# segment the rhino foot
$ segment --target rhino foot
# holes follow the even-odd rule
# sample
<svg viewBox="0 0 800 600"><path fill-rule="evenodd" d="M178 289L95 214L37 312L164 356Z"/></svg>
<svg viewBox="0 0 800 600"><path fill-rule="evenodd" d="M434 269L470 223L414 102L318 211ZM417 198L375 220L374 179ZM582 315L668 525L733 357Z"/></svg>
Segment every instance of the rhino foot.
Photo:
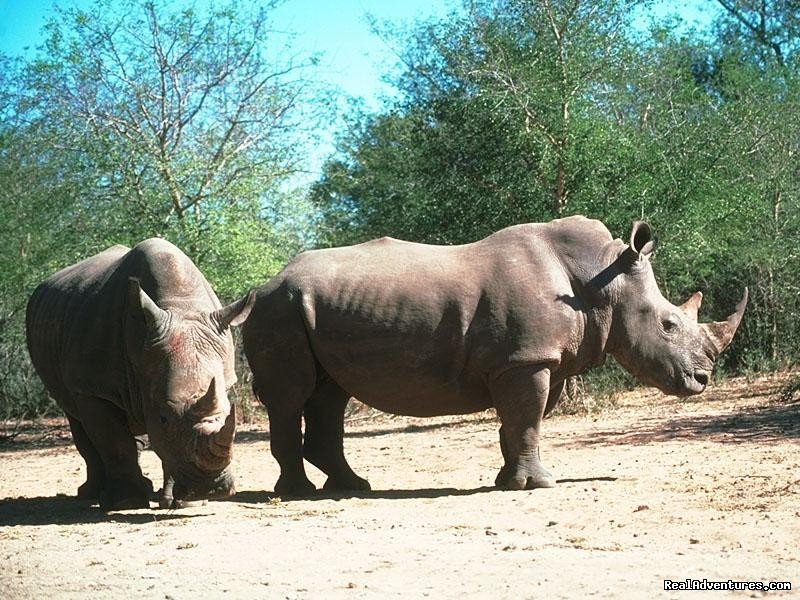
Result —
<svg viewBox="0 0 800 600"><path fill-rule="evenodd" d="M511 490L527 490L541 488L550 488L555 487L556 483L555 478L547 471L539 465L531 469L525 469L521 468L513 469L506 465L500 470L495 482L496 486Z"/></svg>
<svg viewBox="0 0 800 600"><path fill-rule="evenodd" d="M153 493L152 482L144 476L137 480L131 481L109 480L105 489L103 489L99 497L99 501L100 509L106 512L120 510L146 508L150 508L150 498Z"/></svg>
<svg viewBox="0 0 800 600"><path fill-rule="evenodd" d="M103 488L102 482L95 480L88 480L80 486L77 491L77 498L80 500L96 501L100 498Z"/></svg>
<svg viewBox="0 0 800 600"><path fill-rule="evenodd" d="M293 480L281 475L275 485L274 491L278 496L299 497L305 497L313 495L316 490L315 486L311 481L306 478Z"/></svg>
<svg viewBox="0 0 800 600"><path fill-rule="evenodd" d="M371 486L367 480L354 475L351 477L346 479L329 477L323 487L324 490L329 491L371 491Z"/></svg>

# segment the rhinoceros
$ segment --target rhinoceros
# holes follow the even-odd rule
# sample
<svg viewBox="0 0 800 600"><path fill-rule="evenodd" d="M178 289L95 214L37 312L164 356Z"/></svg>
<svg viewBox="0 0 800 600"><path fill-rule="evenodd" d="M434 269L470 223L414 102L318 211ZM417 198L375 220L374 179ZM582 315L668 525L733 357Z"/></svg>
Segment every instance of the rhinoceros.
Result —
<svg viewBox="0 0 800 600"><path fill-rule="evenodd" d="M609 353L642 382L678 396L701 393L707 385L715 358L730 344L745 311L747 291L733 314L722 322L699 324L696 317L703 294L696 292L681 306L673 306L659 292L649 259L655 247L651 227L644 222L633 223L629 246L614 238L601 222L577 216L540 224L523 224L503 229L476 243L456 246L434 246L383 238L353 246L311 251L298 255L274 278L258 289L251 314L242 331L245 353L253 374L253 391L269 412L271 451L281 468L276 493L299 496L315 490L304 470L303 458L327 474L326 490L368 490L370 484L352 471L343 454L343 413L350 396L384 412L421 417L470 413L494 407L500 420L500 446L504 460L495 484L512 490L551 487L556 482L539 460L540 423L558 401L566 379L602 362Z"/></svg>
<svg viewBox="0 0 800 600"><path fill-rule="evenodd" d="M146 433L163 466L164 480L160 501L161 506L234 494L234 484L230 466L235 428L235 409L227 397L227 389L236 382L233 343L229 328L245 321L255 298L253 294L223 308L206 279L187 256L168 241L153 238L140 243L131 249L119 244L56 273L36 287L27 305L26 328L29 352L35 368L49 392L66 413L75 445L86 463L87 479L78 489L77 498L98 501L102 510L149 507L153 483L143 475L138 462L139 437Z"/></svg>

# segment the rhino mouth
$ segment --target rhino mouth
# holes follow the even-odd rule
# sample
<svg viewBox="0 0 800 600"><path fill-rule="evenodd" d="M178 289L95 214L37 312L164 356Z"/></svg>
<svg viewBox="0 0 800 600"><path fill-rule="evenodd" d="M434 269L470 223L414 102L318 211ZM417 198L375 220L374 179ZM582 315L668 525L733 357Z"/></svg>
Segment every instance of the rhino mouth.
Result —
<svg viewBox="0 0 800 600"><path fill-rule="evenodd" d="M685 396L695 395L703 392L707 386L710 380L710 372L702 369L697 369L687 374L683 378L682 392L678 395Z"/></svg>
<svg viewBox="0 0 800 600"><path fill-rule="evenodd" d="M209 475L192 466L183 468L177 473L175 483L172 491L174 499L184 501L215 499L230 497L236 493L233 474L228 467L216 475Z"/></svg>
<svg viewBox="0 0 800 600"><path fill-rule="evenodd" d="M175 500L186 501L215 499L226 498L235 495L236 491L233 484L227 485L214 485L205 489L187 488L176 482L173 492Z"/></svg>

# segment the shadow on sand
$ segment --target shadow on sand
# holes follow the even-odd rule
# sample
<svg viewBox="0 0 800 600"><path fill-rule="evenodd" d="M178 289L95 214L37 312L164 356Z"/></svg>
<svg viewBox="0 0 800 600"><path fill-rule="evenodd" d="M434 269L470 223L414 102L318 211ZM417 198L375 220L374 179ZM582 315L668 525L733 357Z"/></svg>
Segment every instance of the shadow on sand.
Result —
<svg viewBox="0 0 800 600"><path fill-rule="evenodd" d="M391 500L414 499L431 499L449 497L470 496L492 492L516 494L527 493L516 490L507 490L493 486L484 486L472 489L438 488L400 489L339 492L329 492L321 489L312 495L301 497L283 497L273 492L248 490L240 491L234 496L216 501L246 504L257 504L273 502L309 501L332 500L365 499L384 499ZM580 478L566 478L557 480L557 484L583 483L590 482L612 482L617 481L618 477L606 476ZM537 490L529 490L530 494Z"/></svg>
<svg viewBox="0 0 800 600"><path fill-rule="evenodd" d="M144 525L161 521L192 518L198 516L179 511L153 510L146 512L103 512L96 506L90 506L87 502L78 500L74 497L62 496L53 497L11 498L0 500L0 528L21 525L29 526L48 525L65 525L113 522Z"/></svg>
<svg viewBox="0 0 800 600"><path fill-rule="evenodd" d="M269 491L254 491L248 490L240 491L234 496L218 501L246 504L256 504L272 502L310 501L331 500L364 499L411 499L468 496L495 491L502 491L495 487L485 486L480 488L470 489L441 488L404 489L363 491L331 492L320 490L312 495L300 497L293 497L281 496Z"/></svg>
<svg viewBox="0 0 800 600"><path fill-rule="evenodd" d="M569 444L592 445L642 444L678 440L695 440L724 441L725 443L782 442L793 439L800 439L800 403L795 402L788 404L774 404L744 409L738 413L684 416L672 419L646 418L635 427L624 430L599 430L578 438L570 440Z"/></svg>

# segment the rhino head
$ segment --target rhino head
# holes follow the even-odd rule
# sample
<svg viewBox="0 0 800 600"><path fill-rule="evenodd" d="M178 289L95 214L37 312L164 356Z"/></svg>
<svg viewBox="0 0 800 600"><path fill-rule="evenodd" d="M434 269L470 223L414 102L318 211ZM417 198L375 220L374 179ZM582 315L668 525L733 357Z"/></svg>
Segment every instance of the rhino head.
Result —
<svg viewBox="0 0 800 600"><path fill-rule="evenodd" d="M163 310L141 288L138 280L131 278L129 286L129 314L139 326L126 342L136 373L135 379L150 443L164 464L165 490L170 487L175 500L201 499L230 496L235 493L233 477L230 468L236 420L235 409L226 392L236 381L234 366L234 348L229 328L245 322L255 298L255 292L227 306L210 312L187 310Z"/></svg>
<svg viewBox="0 0 800 600"><path fill-rule="evenodd" d="M719 354L730 344L741 321L748 299L747 288L735 310L724 322L698 323L698 315L703 295L698 291L679 307L665 299L658 288L650 262L655 246L651 229L646 223L637 221L633 225L629 245L622 250L609 268L612 272L607 292L611 297L612 315L607 348L617 361L643 383L656 387L665 393L680 396L686 396L701 393L709 382L714 363Z"/></svg>

